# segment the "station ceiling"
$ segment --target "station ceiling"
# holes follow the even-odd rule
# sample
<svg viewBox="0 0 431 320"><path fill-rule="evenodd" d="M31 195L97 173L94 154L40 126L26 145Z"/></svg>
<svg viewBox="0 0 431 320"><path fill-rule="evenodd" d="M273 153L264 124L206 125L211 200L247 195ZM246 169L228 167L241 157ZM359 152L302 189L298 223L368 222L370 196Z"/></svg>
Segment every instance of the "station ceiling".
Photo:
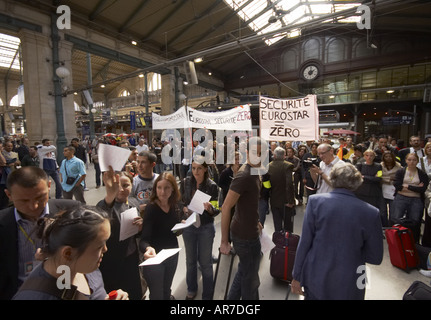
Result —
<svg viewBox="0 0 431 320"><path fill-rule="evenodd" d="M359 32L356 23L348 20L358 19L357 7L363 3L372 9L373 28L394 33L409 30L413 32L431 33L431 2L426 0L372 0L368 1L328 0L179 0L75 0L62 1L41 0L23 0L21 4L31 6L38 10L48 13L55 11L59 4L65 4L70 7L72 15L72 23L79 23L90 30L94 30L123 41L128 45L135 46L166 59L169 66L182 65L183 61L201 57L203 61L195 65L198 70L211 74L225 82L233 81L239 69L259 68L258 61L264 60L272 51L280 49L315 29L330 28L342 28L347 32ZM136 65L132 65L107 57L92 55L92 69L93 83L116 78L132 73L139 69ZM87 74L86 53L79 49L74 49L72 61L74 88L81 88L88 84ZM109 83L105 89L94 88L95 92L108 92L119 84ZM247 88L247 82L242 85Z"/></svg>

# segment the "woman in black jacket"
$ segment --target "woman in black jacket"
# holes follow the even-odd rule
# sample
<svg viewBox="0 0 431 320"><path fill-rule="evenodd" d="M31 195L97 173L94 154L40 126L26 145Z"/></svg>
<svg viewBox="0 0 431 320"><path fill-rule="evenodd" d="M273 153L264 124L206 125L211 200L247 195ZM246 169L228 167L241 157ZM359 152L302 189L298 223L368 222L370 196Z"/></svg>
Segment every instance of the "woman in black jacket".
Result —
<svg viewBox="0 0 431 320"><path fill-rule="evenodd" d="M105 283L105 287L108 292L117 288L122 288L128 293L131 300L141 300L144 293L142 288L139 267L139 253L137 243L139 239L142 228L142 219L139 214L139 203L137 199L129 196L131 192L133 181L130 175L125 172L115 173L111 167L109 171L104 172L103 179L106 189L106 195L104 199L98 202L97 206L106 211L109 215L111 227L111 235L107 242L108 250L104 255L100 268ZM133 222L137 229L138 233L120 241L121 217L122 212L134 207L138 214Z"/></svg>
<svg viewBox="0 0 431 320"><path fill-rule="evenodd" d="M186 218L192 213L187 207L190 203L196 191L199 190L204 193L211 196L210 201L203 204L205 209L201 215L197 214L197 223L183 230L183 236L186 252L186 264L187 268L186 279L188 293L185 300L190 300L195 298L197 291L197 264L199 263L202 273L202 280L203 284L202 299L210 301L213 297L213 269L212 250L215 233L214 217L221 212L218 207L218 200L219 188L215 182L209 179L208 170L208 164L204 162L204 157L200 156L195 156L192 163L192 174L184 179L181 184L180 190L184 207L183 211Z"/></svg>
<svg viewBox="0 0 431 320"><path fill-rule="evenodd" d="M420 233L420 225L424 210L424 195L429 183L429 179L426 173L417 167L419 159L415 153L410 153L405 157L406 167L399 169L396 173L394 183L396 191L394 201L394 206L395 210L391 219L395 224L402 224L412 229L415 240L417 243L419 241ZM401 219L406 215L405 220Z"/></svg>

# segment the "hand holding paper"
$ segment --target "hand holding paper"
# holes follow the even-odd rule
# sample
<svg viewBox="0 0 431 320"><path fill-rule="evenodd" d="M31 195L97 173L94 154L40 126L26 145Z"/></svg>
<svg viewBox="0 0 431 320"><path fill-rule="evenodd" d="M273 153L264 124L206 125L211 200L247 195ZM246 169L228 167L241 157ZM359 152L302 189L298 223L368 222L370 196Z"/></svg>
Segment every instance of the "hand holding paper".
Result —
<svg viewBox="0 0 431 320"><path fill-rule="evenodd" d="M176 231L182 229L184 229L190 226L196 222L196 212L193 212L187 220L183 223L182 222L175 225L171 230L172 231Z"/></svg>
<svg viewBox="0 0 431 320"><path fill-rule="evenodd" d="M99 144L98 155L99 163L101 172L108 171L111 165L114 171L121 171L130 155L131 151L128 149L105 144Z"/></svg>
<svg viewBox="0 0 431 320"><path fill-rule="evenodd" d="M135 220L138 216L137 208L133 207L121 213L120 222L120 239L118 240L122 241L138 233L139 231L139 225L135 224L134 222Z"/></svg>
<svg viewBox="0 0 431 320"><path fill-rule="evenodd" d="M189 210L196 212L200 214L203 214L204 210L205 210L204 205L205 202L209 202L211 198L211 196L202 192L203 191L197 190L196 191L188 207Z"/></svg>
<svg viewBox="0 0 431 320"><path fill-rule="evenodd" d="M155 257L146 259L146 260L139 265L140 266L144 266L158 264L162 263L163 261L172 256L181 250L181 248L175 248L173 249L164 249L159 252Z"/></svg>

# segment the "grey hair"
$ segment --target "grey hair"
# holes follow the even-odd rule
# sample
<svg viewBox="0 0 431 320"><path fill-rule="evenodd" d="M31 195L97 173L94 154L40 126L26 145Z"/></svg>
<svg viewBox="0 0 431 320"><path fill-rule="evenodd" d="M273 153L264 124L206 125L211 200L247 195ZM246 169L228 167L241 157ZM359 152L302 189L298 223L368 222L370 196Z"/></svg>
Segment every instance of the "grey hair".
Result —
<svg viewBox="0 0 431 320"><path fill-rule="evenodd" d="M338 161L334 166L330 173L329 179L333 188L343 188L348 190L353 191L357 190L362 183L363 179L361 174L356 168L356 167L349 163L342 161Z"/></svg>
<svg viewBox="0 0 431 320"><path fill-rule="evenodd" d="M285 149L284 149L281 147L276 147L274 150L274 155L275 159L284 159L285 153Z"/></svg>

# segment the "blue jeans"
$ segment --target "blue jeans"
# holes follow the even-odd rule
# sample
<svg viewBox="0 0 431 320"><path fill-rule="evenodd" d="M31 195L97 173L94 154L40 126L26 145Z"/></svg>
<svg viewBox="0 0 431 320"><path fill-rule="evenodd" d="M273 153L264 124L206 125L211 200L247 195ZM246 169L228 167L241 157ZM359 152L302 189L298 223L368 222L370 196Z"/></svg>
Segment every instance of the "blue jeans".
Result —
<svg viewBox="0 0 431 320"><path fill-rule="evenodd" d="M232 235L233 245L235 252L239 258L238 270L233 280L228 296L228 300L240 300L241 298L244 300L259 300L259 294L258 289L260 285L259 273L259 268L261 256L261 246L260 239L258 238L251 240L241 240Z"/></svg>
<svg viewBox="0 0 431 320"><path fill-rule="evenodd" d="M393 215L390 219L395 223L400 223L402 218L405 214L408 219L412 220L417 223L420 223L423 215L424 209L424 204L420 198L416 197L408 197L398 194L396 194L394 199L393 208L394 206ZM389 213L392 214L392 212Z"/></svg>
<svg viewBox="0 0 431 320"><path fill-rule="evenodd" d="M52 178L53 179L56 186L55 198L57 199L61 199L62 197L62 189L60 180L58 175L58 171L56 170L45 170L46 174Z"/></svg>
<svg viewBox="0 0 431 320"><path fill-rule="evenodd" d="M186 264L187 268L186 275L187 290L189 295L195 295L198 289L197 276L197 263L199 262L201 268L203 288L202 295L202 300L212 300L213 298L214 287L213 282L213 267L212 254L213 242L215 234L215 228L213 223L208 223L197 228L194 225L184 229L183 236L186 252Z"/></svg>

